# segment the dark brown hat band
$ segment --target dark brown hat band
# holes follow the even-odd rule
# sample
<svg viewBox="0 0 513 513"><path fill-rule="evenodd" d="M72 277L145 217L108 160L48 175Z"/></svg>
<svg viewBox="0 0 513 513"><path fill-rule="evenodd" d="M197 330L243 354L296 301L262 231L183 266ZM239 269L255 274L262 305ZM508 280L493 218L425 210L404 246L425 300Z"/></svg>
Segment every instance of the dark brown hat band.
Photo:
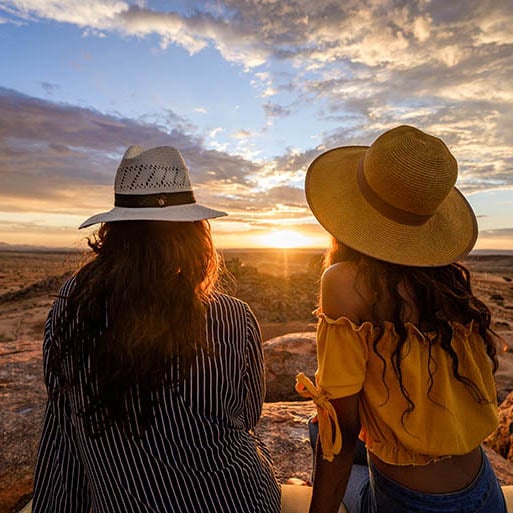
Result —
<svg viewBox="0 0 513 513"><path fill-rule="evenodd" d="M433 216L417 214L395 207L384 200L372 189L365 176L363 166L363 155L360 159L358 164L357 175L358 186L362 194L369 204L377 210L384 216L397 223L416 226L425 223Z"/></svg>
<svg viewBox="0 0 513 513"><path fill-rule="evenodd" d="M130 194L115 194L115 201L114 203L116 207L137 208L157 208L197 203L192 191L181 191L183 192L167 193L161 193L140 195Z"/></svg>

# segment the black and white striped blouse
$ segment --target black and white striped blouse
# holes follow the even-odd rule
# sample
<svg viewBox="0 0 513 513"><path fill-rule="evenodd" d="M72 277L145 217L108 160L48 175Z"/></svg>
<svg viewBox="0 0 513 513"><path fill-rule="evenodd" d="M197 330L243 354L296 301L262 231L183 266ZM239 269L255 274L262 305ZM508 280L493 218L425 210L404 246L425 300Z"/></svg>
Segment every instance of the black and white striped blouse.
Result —
<svg viewBox="0 0 513 513"><path fill-rule="evenodd" d="M260 417L264 393L262 344L258 325L249 307L233 297L218 294L210 305L207 316L208 337L217 350L213 354L199 353L189 377L178 386L163 389L154 420L141 437L130 437L115 425L108 428L98 437L86 436L83 420L77 413L84 398L81 388L48 401L35 475L33 513L151 513L208 513L276 513L280 511L280 492L267 451L252 431ZM66 307L65 299L74 283L71 279L64 286L48 317L43 348L46 380L50 387L54 379L49 368L48 351L57 319Z"/></svg>

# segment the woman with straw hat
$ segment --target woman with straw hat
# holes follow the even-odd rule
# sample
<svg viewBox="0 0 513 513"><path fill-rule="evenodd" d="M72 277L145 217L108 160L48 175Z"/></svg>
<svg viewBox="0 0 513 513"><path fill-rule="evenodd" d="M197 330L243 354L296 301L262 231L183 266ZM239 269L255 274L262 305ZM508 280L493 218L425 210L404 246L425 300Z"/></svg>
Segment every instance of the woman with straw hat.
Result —
<svg viewBox="0 0 513 513"><path fill-rule="evenodd" d="M184 159L174 147L158 147L144 151L138 147L129 147L115 175L115 208L87 219L80 228L101 223L98 233L88 241L95 257L64 284L50 312L45 328L44 351L45 375L49 395L35 476L33 513L219 512L276 513L280 510L280 492L267 451L252 431L261 413L264 392L262 347L259 327L248 305L232 297L216 292L218 261L207 220L227 214L196 204Z"/></svg>
<svg viewBox="0 0 513 513"><path fill-rule="evenodd" d="M469 204L454 186L457 176L457 163L444 142L410 126L400 126L381 135L371 146L340 147L323 153L310 164L306 178L306 196L311 210L322 226L333 236L333 246L326 256L326 269L322 277L317 338L318 365L315 388L303 374L298 375L298 391L313 397L318 406L319 439L310 512L337 513L342 500L349 512L411 513L416 512L461 512L504 513L504 497L480 443L497 427L497 405L493 373L497 367L497 338L490 326L490 309L472 294L469 271L457 261L469 253L478 237L476 219ZM366 444L369 466L352 464L358 437Z"/></svg>

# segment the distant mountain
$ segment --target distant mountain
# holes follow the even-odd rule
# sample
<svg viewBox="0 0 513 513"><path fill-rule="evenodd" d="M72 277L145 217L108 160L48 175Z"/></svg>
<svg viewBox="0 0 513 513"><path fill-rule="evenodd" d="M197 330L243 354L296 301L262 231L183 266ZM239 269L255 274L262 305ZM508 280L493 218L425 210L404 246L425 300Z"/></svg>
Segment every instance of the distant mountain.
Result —
<svg viewBox="0 0 513 513"><path fill-rule="evenodd" d="M476 256L489 256L493 255L502 256L513 256L513 250L490 249L478 249L472 251L469 256L471 257Z"/></svg>
<svg viewBox="0 0 513 513"><path fill-rule="evenodd" d="M0 242L0 251L17 252L75 252L80 251L79 249L66 247L56 247L40 246L24 244L11 244L4 242Z"/></svg>
<svg viewBox="0 0 513 513"><path fill-rule="evenodd" d="M227 257L233 254L237 255L241 253L245 254L258 253L277 253L277 252L293 254L304 253L313 253L315 254L324 252L324 248L292 248L288 249L270 248L232 248L224 249L221 247L217 248L222 251ZM19 252L75 252L84 251L80 248L62 247L41 246L26 244L11 244L0 241L0 251ZM490 256L494 255L501 256L513 256L513 250L487 249L478 249L472 251L468 257Z"/></svg>

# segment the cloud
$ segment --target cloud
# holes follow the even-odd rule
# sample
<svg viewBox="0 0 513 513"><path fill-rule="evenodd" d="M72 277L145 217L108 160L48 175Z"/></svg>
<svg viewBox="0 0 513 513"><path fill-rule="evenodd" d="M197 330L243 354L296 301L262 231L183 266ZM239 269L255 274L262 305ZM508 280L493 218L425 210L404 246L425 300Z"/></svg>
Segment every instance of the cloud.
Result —
<svg viewBox="0 0 513 513"><path fill-rule="evenodd" d="M491 248L501 250L509 250L511 253L511 242L513 239L513 228L502 228L504 229L482 230L480 231L479 236L477 249Z"/></svg>
<svg viewBox="0 0 513 513"><path fill-rule="evenodd" d="M214 138L216 137L218 133L222 133L225 130L221 127L217 127L209 131L208 135L210 138Z"/></svg>
<svg viewBox="0 0 513 513"><path fill-rule="evenodd" d="M247 130L241 129L232 134L232 138L233 137L236 139L246 139L251 136L251 132Z"/></svg>
<svg viewBox="0 0 513 513"><path fill-rule="evenodd" d="M199 192L221 206L252 214L258 223L258 215L284 204L294 216L302 215L300 191L306 166L318 153L330 147L353 144L369 144L385 130L401 124L412 124L441 137L458 159L460 170L459 187L466 193L513 186L513 82L511 78L513 67L513 4L506 0L401 0L289 1L229 0L210 2L191 0L185 8L164 11L148 2L105 0L3 0L0 4L8 22L37 22L40 18L74 24L88 37L116 34L126 37L157 38L163 50L173 43L193 54L215 48L224 60L242 67L264 113L266 125L260 131L240 130L231 136L238 140L239 157L227 154L228 143L214 140L221 128L210 128L208 151L196 125L169 110L164 120L146 119L134 120L24 97L13 92L0 91L0 166L6 170L0 194L65 197L78 183L93 187L109 186L117 160L128 143L143 141L146 145L173 144L183 149L192 168L197 172ZM279 156L261 163L252 156L245 140L254 135L262 136L279 124L296 123L308 131L310 118L316 117L312 135L319 135L318 146L298 151L286 147ZM55 83L40 84L49 96L55 91Z"/></svg>
<svg viewBox="0 0 513 513"><path fill-rule="evenodd" d="M213 207L227 210L233 215L256 225L273 217L285 220L309 216L302 189L286 184L301 172L296 166L303 166L308 156L286 155L265 165L205 147L202 140L178 129L167 133L157 125L103 114L93 110L55 103L23 95L14 91L0 88L0 170L0 201L5 212L38 212L42 214L83 215L110 207L112 200L112 186L115 170L126 147L135 143L147 147L172 144L181 150L189 167L198 200Z"/></svg>
<svg viewBox="0 0 513 513"><path fill-rule="evenodd" d="M25 0L21 1L11 0L6 0L0 7L6 9L11 13L23 19L30 19L35 16L42 18L51 19L60 22L71 23L83 27L88 26L94 28L110 28L116 16L129 8L127 2L106 0L83 0L79 2L75 2L72 0Z"/></svg>
<svg viewBox="0 0 513 513"><path fill-rule="evenodd" d="M456 0L451 2L418 0L401 2L395 0L334 2L327 0L306 3L301 0L282 2L227 0L214 4L191 0L185 12L152 9L141 4L110 0L84 0L78 4L69 0L10 0L2 2L3 8L22 17L37 17L75 24L92 30L116 32L131 37L159 36L162 49L174 43L194 54L210 46L216 48L225 60L254 70L252 82L263 99L286 89L305 95L304 102L323 97L340 113L353 101L368 101L369 107L401 103L406 99L430 99L431 103L489 100L512 104L513 86L508 78L513 64L513 32L509 29L513 15L513 4L504 0ZM296 71L262 71L260 66L287 61Z"/></svg>
<svg viewBox="0 0 513 513"><path fill-rule="evenodd" d="M274 86L272 78L269 72L258 72L254 73L254 78L250 83L256 88L260 90L260 97L264 98L276 95L278 91Z"/></svg>
<svg viewBox="0 0 513 513"><path fill-rule="evenodd" d="M410 58L416 55L413 43L425 41L431 32L431 20L423 1L397 5L390 1L363 4L356 0L336 4L327 0L306 4L300 0L284 2L234 1L228 0L219 4L220 8L215 11L203 2L192 2L186 14L171 11L165 12L120 1L83 0L78 4L69 0L9 0L5 4L21 18L33 16L72 24L95 31L117 31L128 36L144 37L154 34L159 36L162 49L172 43L182 46L193 54L210 45L214 46L227 61L238 63L250 68L263 64L269 57L308 60L310 65L322 64L342 58L348 58L371 65L393 61L399 53L408 52ZM275 94L267 76L264 94ZM376 30L368 30L371 22Z"/></svg>
<svg viewBox="0 0 513 513"><path fill-rule="evenodd" d="M84 0L78 3L70 0L8 0L1 3L5 10L20 17L36 17L74 24L92 29L118 31L129 36L145 37L154 34L160 37L162 48L171 43L181 45L193 54L210 45L214 46L226 60L250 67L258 66L270 58L295 60L295 63L314 67L345 60L370 66L388 65L398 69L426 63L454 65L479 46L494 44L502 45L513 43L513 37L509 28L513 8L510 2L493 0L471 1L456 0L451 2L418 0L410 2L400 2L393 0L369 1L351 0L335 3L330 0L318 0L314 3L306 3L301 0L289 0L285 2L263 2L256 0L228 0L216 3L217 9L207 2L189 1L186 12L153 10L143 4L112 0ZM272 73L259 71L255 76L268 87L272 81Z"/></svg>
<svg viewBox="0 0 513 513"><path fill-rule="evenodd" d="M41 86L46 93L46 94L50 96L52 95L59 89L59 85L54 83L46 82L41 82Z"/></svg>
<svg viewBox="0 0 513 513"><path fill-rule="evenodd" d="M0 88L0 189L0 201L4 209L20 211L63 212L69 213L86 212L98 206L108 207L111 203L112 187L115 170L124 151L130 144L139 144L145 147L172 145L181 150L191 171L191 178L198 191L198 195L215 207L221 208L225 199L229 199L233 190L250 188L246 176L257 171L258 165L239 157L205 148L201 139L176 128L169 132L164 131L159 125L102 114L94 110L59 104L23 95L11 90Z"/></svg>
<svg viewBox="0 0 513 513"><path fill-rule="evenodd" d="M275 103L269 102L265 102L263 106L266 117L271 118L282 117L286 117L290 115L292 111L289 107L286 107Z"/></svg>
<svg viewBox="0 0 513 513"><path fill-rule="evenodd" d="M513 239L513 228L506 228L502 229L484 230L479 233L482 238L489 238L498 239L496 238L511 240Z"/></svg>
<svg viewBox="0 0 513 513"><path fill-rule="evenodd" d="M117 15L130 8L127 2L107 0L84 0L79 3L69 0L3 0L0 6L3 10L12 16L16 16L23 19L34 20L38 18L42 18L51 19L60 22L72 23L80 26L103 27L108 27L108 21L113 19Z"/></svg>

